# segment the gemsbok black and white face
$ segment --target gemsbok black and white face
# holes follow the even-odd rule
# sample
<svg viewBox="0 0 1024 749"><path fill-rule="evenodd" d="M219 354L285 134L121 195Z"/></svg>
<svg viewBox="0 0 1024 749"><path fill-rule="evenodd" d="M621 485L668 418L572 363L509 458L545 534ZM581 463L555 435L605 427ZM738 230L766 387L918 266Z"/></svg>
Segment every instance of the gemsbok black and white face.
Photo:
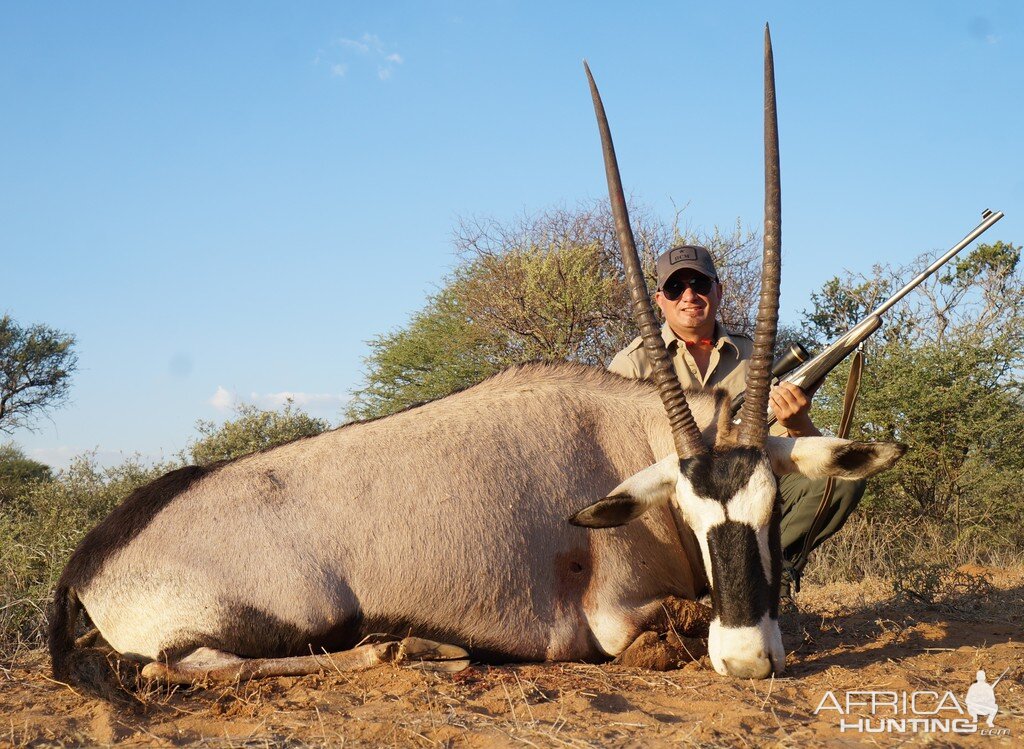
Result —
<svg viewBox="0 0 1024 749"><path fill-rule="evenodd" d="M747 446L724 446L687 458L669 456L625 480L606 497L575 514L569 522L588 528L614 528L636 519L652 508L670 505L697 537L711 591L713 614L708 643L710 660L718 673L742 678L762 678L784 672L785 656L778 620L778 608L782 563L780 532L780 505L776 475L796 472L811 478L833 477L848 479L863 479L891 467L903 454L906 447L892 443L864 443L825 437L785 438L769 436L763 449Z"/></svg>
<svg viewBox="0 0 1024 749"><path fill-rule="evenodd" d="M710 584L714 614L709 631L709 656L716 671L722 674L745 678L765 678L770 672L783 673L785 657L778 620L778 608L782 563L779 508L777 483L766 456L756 448L738 447L716 455L704 455L680 461L676 497L677 508L698 539Z"/></svg>
<svg viewBox="0 0 1024 749"><path fill-rule="evenodd" d="M627 479L605 498L576 514L570 522L589 528L612 527L627 523L654 507L671 503L684 522L692 529L698 541L711 590L713 614L708 643L710 660L718 673L744 678L761 678L784 671L785 657L778 621L778 606L782 561L777 483L767 454L753 447L737 447L687 458L668 457Z"/></svg>

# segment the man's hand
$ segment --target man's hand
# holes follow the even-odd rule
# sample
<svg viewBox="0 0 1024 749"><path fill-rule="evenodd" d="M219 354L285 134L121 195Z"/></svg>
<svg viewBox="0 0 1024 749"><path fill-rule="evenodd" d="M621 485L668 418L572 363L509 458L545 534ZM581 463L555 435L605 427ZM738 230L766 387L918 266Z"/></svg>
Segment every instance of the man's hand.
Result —
<svg viewBox="0 0 1024 749"><path fill-rule="evenodd" d="M769 397L770 407L778 422L787 429L791 437L810 436L820 436L820 432L811 420L809 413L811 406L811 395L790 382L784 381L772 388Z"/></svg>

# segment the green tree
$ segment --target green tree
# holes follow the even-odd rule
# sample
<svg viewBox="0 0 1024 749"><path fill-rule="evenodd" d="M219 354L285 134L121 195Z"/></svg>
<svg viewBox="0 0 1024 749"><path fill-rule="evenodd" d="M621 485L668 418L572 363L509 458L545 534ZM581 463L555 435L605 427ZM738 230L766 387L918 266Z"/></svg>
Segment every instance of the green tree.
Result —
<svg viewBox="0 0 1024 749"><path fill-rule="evenodd" d="M41 613L71 553L83 536L134 490L177 466L172 464L145 465L135 456L114 467L101 467L91 452L75 458L68 467L56 473L51 480L30 482L24 489L13 506L0 508L0 611L0 657L7 658L26 642L36 647L42 640L45 620Z"/></svg>
<svg viewBox="0 0 1024 749"><path fill-rule="evenodd" d="M371 340L364 386L355 392L347 416L362 419L381 416L467 387L512 364L536 360L569 360L602 366L637 334L623 276L612 218L602 201L571 209L557 208L503 223L490 218L462 221L455 232L454 243L459 263L440 290L408 326ZM655 257L676 242L704 243L717 257L727 292L722 318L731 329L745 332L751 319L746 308L757 291L759 267L751 258L758 249L755 235L737 228L731 233L698 234L680 230L678 216L673 226L653 218L647 210L631 208L636 241L653 291Z"/></svg>
<svg viewBox="0 0 1024 749"><path fill-rule="evenodd" d="M857 281L849 277L842 279L835 277L826 282L819 292L811 292L812 309L803 311L808 334L816 345L825 345L837 338L855 325L889 297L892 291L890 280L882 277L882 269L876 265L873 278Z"/></svg>
<svg viewBox="0 0 1024 749"><path fill-rule="evenodd" d="M1024 504L1018 495L1024 473L1024 386L1021 375L1024 360L1024 281L1018 267L1020 248L1002 243L982 245L908 296L895 324L890 318L871 340L853 434L869 439L894 439L909 444L909 452L894 469L871 480L864 508L888 515L929 518L946 525L954 549L1021 549L1019 528L1024 519ZM850 276L830 280L814 298L818 306L805 316L809 328L823 339L833 337L847 321L856 319L880 301L878 288L896 288L894 279L911 277L925 267L930 258L922 257L903 270L874 269L874 279ZM835 427L847 371L845 366L830 377L815 400L818 423Z"/></svg>
<svg viewBox="0 0 1024 749"><path fill-rule="evenodd" d="M0 319L0 432L11 432L20 427L30 427L36 418L46 410L60 405L66 400L70 385L70 377L77 365L77 356L73 349L75 336L38 324L23 328L6 314Z"/></svg>
<svg viewBox="0 0 1024 749"><path fill-rule="evenodd" d="M369 369L364 386L355 393L348 409L348 417L358 419L376 418L421 403L440 398L495 373L514 361L502 347L503 341L489 336L483 327L475 324L466 314L462 302L451 289L447 288L428 299L425 309L414 315L407 327L377 337L368 342L372 352L366 361Z"/></svg>
<svg viewBox="0 0 1024 749"><path fill-rule="evenodd" d="M12 505L19 497L37 483L52 480L52 472L49 466L28 458L21 449L12 443L0 445L0 508Z"/></svg>
<svg viewBox="0 0 1024 749"><path fill-rule="evenodd" d="M218 426L215 422L200 420L196 425L201 437L190 444L187 451L192 460L200 466L224 460L228 460L303 438L320 434L329 428L327 422L310 416L300 409L289 399L281 410L263 410L252 404L241 404L235 408L236 418L225 422Z"/></svg>

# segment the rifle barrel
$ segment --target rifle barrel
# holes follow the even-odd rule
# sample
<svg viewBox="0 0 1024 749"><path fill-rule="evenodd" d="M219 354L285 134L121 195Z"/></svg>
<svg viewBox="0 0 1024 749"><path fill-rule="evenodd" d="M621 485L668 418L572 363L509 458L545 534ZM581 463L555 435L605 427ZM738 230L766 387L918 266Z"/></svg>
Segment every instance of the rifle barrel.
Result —
<svg viewBox="0 0 1024 749"><path fill-rule="evenodd" d="M828 373L854 350L859 343L868 337L881 326L881 316L911 291L1003 217L1003 213L986 209L982 215L982 221L970 233L922 272L902 287L899 291L884 302L869 315L814 357L792 370L784 379L802 388L808 389L821 382ZM769 408L768 426L775 424L776 418Z"/></svg>
<svg viewBox="0 0 1024 749"><path fill-rule="evenodd" d="M880 317L912 290L921 283L1004 216L1001 211L993 212L987 209L983 214L983 221L958 243L933 263L924 271L910 281L901 289L876 309L872 314Z"/></svg>

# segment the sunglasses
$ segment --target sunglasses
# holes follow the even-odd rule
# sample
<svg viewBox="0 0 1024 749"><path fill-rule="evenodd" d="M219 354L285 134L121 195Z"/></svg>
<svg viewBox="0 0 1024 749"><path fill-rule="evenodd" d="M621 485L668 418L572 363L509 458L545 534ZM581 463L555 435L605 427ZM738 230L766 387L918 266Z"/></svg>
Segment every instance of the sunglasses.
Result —
<svg viewBox="0 0 1024 749"><path fill-rule="evenodd" d="M708 295L712 289L715 282L712 278L699 274L691 277L673 276L666 281L661 291L667 299L671 301L676 301L682 296L687 287L691 288L696 295Z"/></svg>

